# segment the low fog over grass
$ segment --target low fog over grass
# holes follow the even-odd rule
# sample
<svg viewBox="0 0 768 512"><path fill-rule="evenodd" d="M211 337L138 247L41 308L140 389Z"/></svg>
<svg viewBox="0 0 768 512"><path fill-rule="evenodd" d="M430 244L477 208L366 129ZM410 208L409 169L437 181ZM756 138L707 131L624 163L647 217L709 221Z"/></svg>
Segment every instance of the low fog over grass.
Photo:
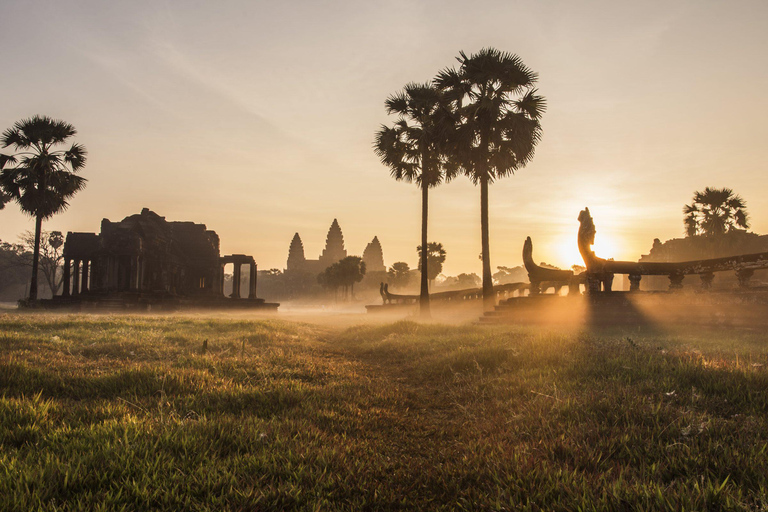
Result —
<svg viewBox="0 0 768 512"><path fill-rule="evenodd" d="M549 330L538 327L423 324L406 321L337 326L273 319L249 320L238 317L66 316L9 314L0 317L0 510L144 510L330 510L430 510L719 509L757 509L768 506L768 393L768 348L762 331L688 328L682 331L641 329Z"/></svg>

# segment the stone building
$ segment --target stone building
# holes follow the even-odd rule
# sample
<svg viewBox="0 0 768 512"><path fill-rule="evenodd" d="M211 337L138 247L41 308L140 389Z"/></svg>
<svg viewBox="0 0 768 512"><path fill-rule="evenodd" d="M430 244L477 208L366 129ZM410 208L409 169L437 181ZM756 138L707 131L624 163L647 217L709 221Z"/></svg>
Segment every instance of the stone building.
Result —
<svg viewBox="0 0 768 512"><path fill-rule="evenodd" d="M219 236L204 225L191 222L170 222L145 207L140 214L131 215L118 222L102 219L100 234L68 232L64 247L63 290L60 299L94 301L106 299L150 303L176 299L212 305L223 305L224 266L231 264L234 276L232 298L246 300L240 305L264 305L264 301L256 298L256 265L253 257L241 254L220 257ZM244 264L250 277L246 297L242 296L239 284Z"/></svg>
<svg viewBox="0 0 768 512"><path fill-rule="evenodd" d="M327 234L325 247L318 259L306 259L303 244L299 233L295 233L290 245L287 263L286 272L299 272L313 274L318 274L322 272L328 267L348 256L345 248L343 234L336 218L334 219ZM373 241L367 246L363 254L363 259L366 263L367 271L385 270L382 248L376 236Z"/></svg>

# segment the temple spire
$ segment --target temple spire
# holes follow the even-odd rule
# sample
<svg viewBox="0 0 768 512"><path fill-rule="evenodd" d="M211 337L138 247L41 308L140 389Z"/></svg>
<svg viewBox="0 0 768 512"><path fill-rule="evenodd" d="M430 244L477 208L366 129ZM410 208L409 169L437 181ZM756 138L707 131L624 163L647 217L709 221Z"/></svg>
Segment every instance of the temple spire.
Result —
<svg viewBox="0 0 768 512"><path fill-rule="evenodd" d="M366 263L366 272L377 272L386 270L383 259L383 251L380 243L376 235L371 242L367 245L363 253L363 261Z"/></svg>
<svg viewBox="0 0 768 512"><path fill-rule="evenodd" d="M287 270L291 270L300 268L304 264L306 260L302 241L298 233L295 233L290 245L289 253L287 263Z"/></svg>
<svg viewBox="0 0 768 512"><path fill-rule="evenodd" d="M337 220L338 219L334 219L329 229L325 247L320 257L320 261L325 265L330 265L346 257L347 253L344 247L344 241L342 232Z"/></svg>

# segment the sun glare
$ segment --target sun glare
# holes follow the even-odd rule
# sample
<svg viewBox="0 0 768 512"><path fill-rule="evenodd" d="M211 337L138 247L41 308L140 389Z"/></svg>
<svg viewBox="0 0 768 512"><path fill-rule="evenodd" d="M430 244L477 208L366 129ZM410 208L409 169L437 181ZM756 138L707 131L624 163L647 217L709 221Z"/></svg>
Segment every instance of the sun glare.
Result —
<svg viewBox="0 0 768 512"><path fill-rule="evenodd" d="M573 265L578 265L583 266L584 262L579 251L575 237L563 237L563 241L559 245L559 249L558 254L560 261L558 262L561 267L565 269L569 268ZM604 238L600 238L598 234L595 239L595 243L593 246L594 253L599 257L608 259L617 257L617 246L612 240Z"/></svg>

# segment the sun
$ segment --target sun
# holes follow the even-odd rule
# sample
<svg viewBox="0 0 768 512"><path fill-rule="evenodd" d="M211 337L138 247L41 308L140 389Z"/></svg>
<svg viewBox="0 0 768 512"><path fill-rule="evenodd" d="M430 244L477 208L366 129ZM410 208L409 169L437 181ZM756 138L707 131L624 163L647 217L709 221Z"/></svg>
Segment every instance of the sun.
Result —
<svg viewBox="0 0 768 512"><path fill-rule="evenodd" d="M558 250L559 262L563 268L569 268L573 265L584 266L584 262L579 251L576 239L572 237L564 237L558 246ZM610 238L600 237L598 234L595 239L595 243L592 247L597 257L608 259L615 258L617 253L617 246Z"/></svg>

